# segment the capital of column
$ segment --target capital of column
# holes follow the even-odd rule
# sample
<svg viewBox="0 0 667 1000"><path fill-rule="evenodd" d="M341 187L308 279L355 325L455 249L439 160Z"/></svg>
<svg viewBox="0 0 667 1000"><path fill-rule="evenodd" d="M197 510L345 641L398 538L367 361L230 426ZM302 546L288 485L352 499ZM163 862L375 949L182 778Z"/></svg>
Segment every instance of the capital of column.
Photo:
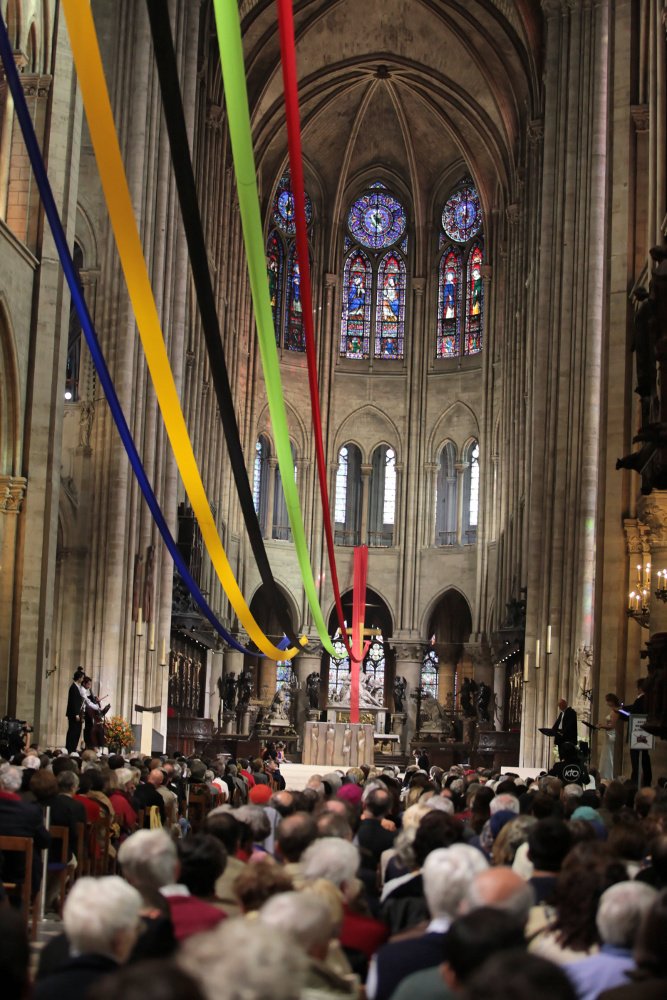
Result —
<svg viewBox="0 0 667 1000"><path fill-rule="evenodd" d="M636 134L648 132L650 119L649 112L649 108L648 104L639 104L630 106L630 111Z"/></svg>
<svg viewBox="0 0 667 1000"><path fill-rule="evenodd" d="M409 641L399 641L393 644L396 654L397 666L402 661L409 661L421 663L424 655L424 643Z"/></svg>
<svg viewBox="0 0 667 1000"><path fill-rule="evenodd" d="M480 273L484 284L487 285L489 284L492 278L493 274L493 269L491 265L487 264L482 264L480 267Z"/></svg>
<svg viewBox="0 0 667 1000"><path fill-rule="evenodd" d="M327 289L331 289L335 288L338 282L338 275L334 273L324 273L324 287Z"/></svg>
<svg viewBox="0 0 667 1000"><path fill-rule="evenodd" d="M509 224L513 226L519 222L521 214L519 205L517 203L508 204L506 211L506 217Z"/></svg>
<svg viewBox="0 0 667 1000"><path fill-rule="evenodd" d="M469 463L465 462L461 462L459 463L455 463L454 467L458 475L462 475L469 467Z"/></svg>
<svg viewBox="0 0 667 1000"><path fill-rule="evenodd" d="M0 512L6 514L16 514L20 513L22 504L27 487L27 479L23 477L18 477L2 475L0 478Z"/></svg>
<svg viewBox="0 0 667 1000"><path fill-rule="evenodd" d="M373 468L371 464L361 464L360 471L362 478L369 478L372 472Z"/></svg>
<svg viewBox="0 0 667 1000"><path fill-rule="evenodd" d="M667 492L655 491L648 496L642 496L638 505L638 511L641 521L649 528L649 540L651 547L667 548Z"/></svg>
<svg viewBox="0 0 667 1000"><path fill-rule="evenodd" d="M209 101L207 105L206 119L205 122L206 127L212 131L220 131L222 125L224 110L222 106L210 101Z"/></svg>
<svg viewBox="0 0 667 1000"><path fill-rule="evenodd" d="M417 278L417 277L412 279L412 288L415 295L421 297L424 293L426 285L426 279L421 277Z"/></svg>
<svg viewBox="0 0 667 1000"><path fill-rule="evenodd" d="M623 521L626 540L626 550L629 555L648 554L649 548L649 527L636 518L628 518Z"/></svg>
<svg viewBox="0 0 667 1000"><path fill-rule="evenodd" d="M277 469L279 464L277 458L273 457L272 457L268 459L269 469L273 470Z"/></svg>
<svg viewBox="0 0 667 1000"><path fill-rule="evenodd" d="M541 0L541 4L544 15L547 20L551 20L563 13L563 0Z"/></svg>
<svg viewBox="0 0 667 1000"><path fill-rule="evenodd" d="M424 470L429 473L437 472L438 468L438 464L433 462L428 462L424 464Z"/></svg>

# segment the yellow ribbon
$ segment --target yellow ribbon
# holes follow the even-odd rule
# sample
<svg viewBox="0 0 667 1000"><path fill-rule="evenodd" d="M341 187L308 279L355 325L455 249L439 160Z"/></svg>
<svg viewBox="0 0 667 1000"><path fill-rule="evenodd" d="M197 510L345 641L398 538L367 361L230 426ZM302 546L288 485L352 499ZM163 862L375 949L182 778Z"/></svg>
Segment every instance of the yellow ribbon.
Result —
<svg viewBox="0 0 667 1000"><path fill-rule="evenodd" d="M90 5L79 0L62 0L74 61L100 177L120 260L158 402L180 474L213 566L239 620L258 649L272 660L291 659L298 651L294 646L283 651L271 642L255 620L239 587L217 531L191 443L174 380L147 271L119 146Z"/></svg>

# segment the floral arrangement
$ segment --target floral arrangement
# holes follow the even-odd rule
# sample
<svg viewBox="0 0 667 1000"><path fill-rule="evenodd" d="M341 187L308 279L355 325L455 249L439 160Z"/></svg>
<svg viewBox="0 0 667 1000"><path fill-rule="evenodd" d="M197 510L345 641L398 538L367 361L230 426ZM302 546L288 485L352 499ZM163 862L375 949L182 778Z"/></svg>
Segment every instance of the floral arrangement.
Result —
<svg viewBox="0 0 667 1000"><path fill-rule="evenodd" d="M130 723L122 717L115 715L106 720L105 735L107 745L111 747L128 748L132 747L134 743L134 734Z"/></svg>

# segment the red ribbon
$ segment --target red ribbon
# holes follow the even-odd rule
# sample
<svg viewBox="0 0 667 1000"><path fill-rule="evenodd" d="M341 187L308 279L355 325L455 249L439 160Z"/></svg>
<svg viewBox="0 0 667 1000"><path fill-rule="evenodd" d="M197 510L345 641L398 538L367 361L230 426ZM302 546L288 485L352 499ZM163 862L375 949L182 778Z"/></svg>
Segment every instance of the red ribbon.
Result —
<svg viewBox="0 0 667 1000"><path fill-rule="evenodd" d="M327 475L322 432L322 420L319 393L313 318L312 291L305 208L305 198L297 79L296 56L292 0L277 0L282 69L285 95L285 105L292 192L295 213L297 257L300 271L307 363L318 476L323 513L326 543L336 610L343 641L352 662L359 662L357 652L350 643L347 635L336 565L332 523L327 484ZM356 601L356 587L353 595Z"/></svg>

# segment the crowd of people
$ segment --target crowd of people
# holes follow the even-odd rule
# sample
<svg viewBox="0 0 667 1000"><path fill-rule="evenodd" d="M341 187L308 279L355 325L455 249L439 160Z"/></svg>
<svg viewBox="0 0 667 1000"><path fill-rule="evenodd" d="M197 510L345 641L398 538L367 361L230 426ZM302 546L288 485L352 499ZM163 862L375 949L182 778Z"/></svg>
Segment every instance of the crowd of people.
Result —
<svg viewBox="0 0 667 1000"><path fill-rule="evenodd" d="M30 970L25 923L7 899L0 904L0 974L4 996L37 1000L311 1000L438 998L540 1000L640 1000L667 995L667 793L665 782L639 789L629 781L594 779L586 789L546 774L532 781L482 770L411 766L406 769L355 767L314 776L302 791L286 789L278 754L270 748L258 760L149 758L29 751L0 767L0 836L22 831L35 839L33 891L39 886L41 851L50 846L44 817L71 828L68 885L61 920ZM103 813L112 832L104 870L97 878L83 872L74 831L84 821L91 828ZM9 853L3 859L3 882L16 888L27 875ZM47 908L57 908L59 883L48 870L44 886Z"/></svg>

